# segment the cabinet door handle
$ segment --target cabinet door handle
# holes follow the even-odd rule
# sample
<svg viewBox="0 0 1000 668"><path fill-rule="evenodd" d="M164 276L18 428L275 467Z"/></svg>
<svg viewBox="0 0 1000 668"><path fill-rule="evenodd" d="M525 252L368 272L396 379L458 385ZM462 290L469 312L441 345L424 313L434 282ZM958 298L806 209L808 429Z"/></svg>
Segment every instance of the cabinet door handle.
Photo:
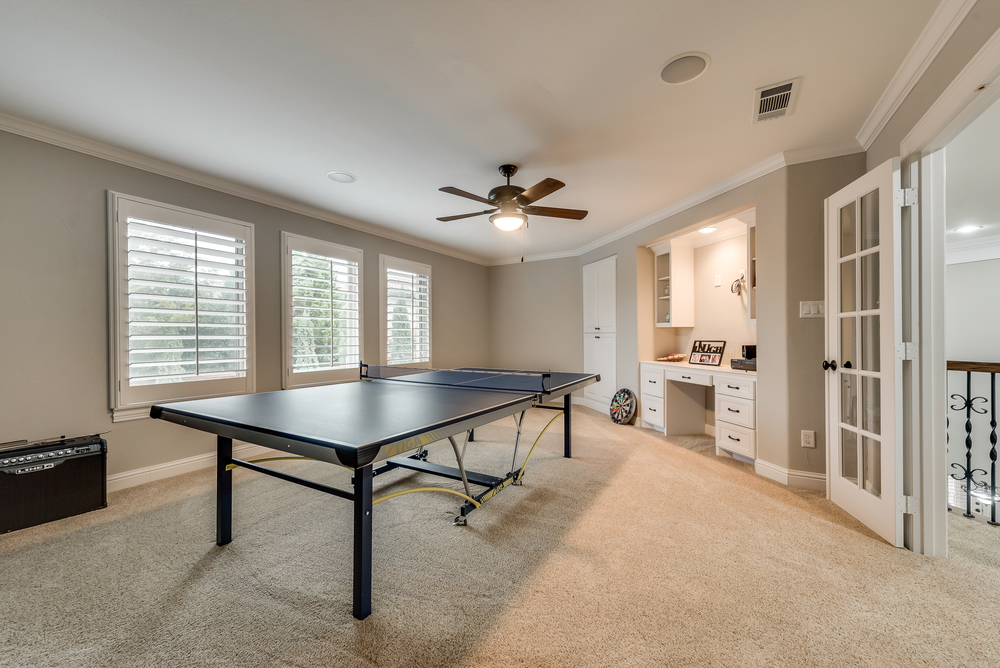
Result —
<svg viewBox="0 0 1000 668"><path fill-rule="evenodd" d="M596 339L600 339L600 336L595 336L594 338Z"/></svg>
<svg viewBox="0 0 1000 668"><path fill-rule="evenodd" d="M691 379L691 377L689 376L683 376L682 374L682 379Z"/></svg>
<svg viewBox="0 0 1000 668"><path fill-rule="evenodd" d="M738 386L727 385L728 388L731 389L738 390L741 388Z"/></svg>
<svg viewBox="0 0 1000 668"><path fill-rule="evenodd" d="M734 441L739 442L741 439L733 437L734 436L728 435L728 437L729 439Z"/></svg>
<svg viewBox="0 0 1000 668"><path fill-rule="evenodd" d="M727 408L728 411L736 413L740 413L740 410L737 409Z"/></svg>
<svg viewBox="0 0 1000 668"><path fill-rule="evenodd" d="M595 327L594 329L596 330L600 330L600 327Z"/></svg>

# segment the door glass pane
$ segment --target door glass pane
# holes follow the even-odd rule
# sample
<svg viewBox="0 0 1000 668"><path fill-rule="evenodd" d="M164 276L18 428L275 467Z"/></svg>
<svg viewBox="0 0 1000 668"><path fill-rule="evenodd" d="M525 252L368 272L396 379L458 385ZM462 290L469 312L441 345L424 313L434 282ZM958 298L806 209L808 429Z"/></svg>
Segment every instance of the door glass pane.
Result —
<svg viewBox="0 0 1000 668"><path fill-rule="evenodd" d="M862 477L863 482L862 486L864 490L880 498L881 494L881 450L879 441L868 437L863 437L862 456Z"/></svg>
<svg viewBox="0 0 1000 668"><path fill-rule="evenodd" d="M880 372L880 324L878 315L861 317L861 354L862 370Z"/></svg>
<svg viewBox="0 0 1000 668"><path fill-rule="evenodd" d="M856 318L852 317L846 317L841 319L841 344L840 357L842 368L854 368L856 359L856 347L855 343L856 329Z"/></svg>
<svg viewBox="0 0 1000 668"><path fill-rule="evenodd" d="M866 376L862 378L862 429L880 435L881 412L880 379L876 377Z"/></svg>
<svg viewBox="0 0 1000 668"><path fill-rule="evenodd" d="M879 198L879 190L874 190L861 198L861 250L866 250L874 247L879 244L879 212L878 208Z"/></svg>
<svg viewBox="0 0 1000 668"><path fill-rule="evenodd" d="M878 309L880 301L879 284L879 255L877 252L862 257L861 262L861 310L871 310Z"/></svg>
<svg viewBox="0 0 1000 668"><path fill-rule="evenodd" d="M841 248L840 257L846 257L856 252L856 205L854 201L840 209L840 226Z"/></svg>
<svg viewBox="0 0 1000 668"><path fill-rule="evenodd" d="M855 260L851 260L841 264L841 312L843 313L855 311Z"/></svg>
<svg viewBox="0 0 1000 668"><path fill-rule="evenodd" d="M855 432L841 428L841 441L840 445L841 453L841 468L840 473L841 477L849 480L856 485L858 481L858 450L857 435Z"/></svg>
<svg viewBox="0 0 1000 668"><path fill-rule="evenodd" d="M841 422L845 423L852 426L857 426L857 400L858 396L857 375L850 373L841 373Z"/></svg>

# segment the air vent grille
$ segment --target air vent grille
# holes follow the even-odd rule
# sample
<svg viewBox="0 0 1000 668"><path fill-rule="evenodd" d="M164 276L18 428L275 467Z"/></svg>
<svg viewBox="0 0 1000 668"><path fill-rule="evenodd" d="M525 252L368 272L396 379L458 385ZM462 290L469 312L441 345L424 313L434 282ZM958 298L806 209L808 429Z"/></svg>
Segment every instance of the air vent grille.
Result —
<svg viewBox="0 0 1000 668"><path fill-rule="evenodd" d="M772 119L787 115L791 112L799 84L799 78L788 81L760 88L755 91L755 98L753 122Z"/></svg>

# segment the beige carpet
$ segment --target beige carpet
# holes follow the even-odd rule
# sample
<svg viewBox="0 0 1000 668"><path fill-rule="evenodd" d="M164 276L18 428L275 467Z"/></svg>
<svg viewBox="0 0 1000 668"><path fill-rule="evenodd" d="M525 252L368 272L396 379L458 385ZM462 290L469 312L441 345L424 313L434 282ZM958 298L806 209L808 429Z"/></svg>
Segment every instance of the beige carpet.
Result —
<svg viewBox="0 0 1000 668"><path fill-rule="evenodd" d="M575 411L575 459L562 459L560 420L546 433L520 487L509 488L471 516L468 528L451 526L458 500L446 494L413 494L384 502L375 508L373 615L360 623L351 617L351 503L243 470L236 471L234 542L223 549L214 545L214 472L206 470L114 493L107 509L0 537L0 666L456 666L979 666L1000 664L1000 627L991 614L1000 584L1000 534L983 524L952 518L951 559L932 559L891 548L824 499L821 493L787 488L757 476L748 465L713 456L707 437L681 437L672 444L650 431L614 425L604 416L582 409ZM470 468L498 472L509 465L513 420L476 430L481 442L470 445ZM320 463L288 462L284 471L346 486L349 471ZM376 493L438 480L395 471L376 480ZM525 421L532 440L552 413L534 410ZM449 464L450 448L445 442L432 448L431 460Z"/></svg>

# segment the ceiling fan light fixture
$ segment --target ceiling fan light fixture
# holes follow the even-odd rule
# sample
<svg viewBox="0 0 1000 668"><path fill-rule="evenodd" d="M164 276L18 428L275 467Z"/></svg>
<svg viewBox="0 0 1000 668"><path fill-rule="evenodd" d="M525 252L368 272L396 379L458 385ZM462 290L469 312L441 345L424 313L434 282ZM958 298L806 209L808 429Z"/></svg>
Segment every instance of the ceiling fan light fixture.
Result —
<svg viewBox="0 0 1000 668"><path fill-rule="evenodd" d="M491 223L501 230L506 232L515 231L524 225L527 221L527 216L519 213L510 213L502 212L491 215L489 219Z"/></svg>

